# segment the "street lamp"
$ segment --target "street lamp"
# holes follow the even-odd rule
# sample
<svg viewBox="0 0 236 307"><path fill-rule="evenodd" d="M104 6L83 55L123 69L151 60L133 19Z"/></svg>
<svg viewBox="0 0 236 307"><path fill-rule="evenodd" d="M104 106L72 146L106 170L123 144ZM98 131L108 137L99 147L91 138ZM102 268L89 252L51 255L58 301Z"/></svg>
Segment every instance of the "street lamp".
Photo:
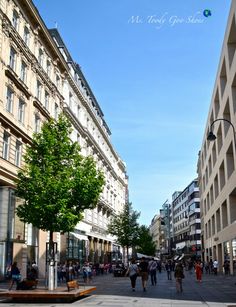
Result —
<svg viewBox="0 0 236 307"><path fill-rule="evenodd" d="M212 130L213 130L212 128L215 122L223 120L222 121L228 122L227 123L233 128L234 144L236 148L236 136L235 129L232 123L230 123L232 122L228 120L223 118L219 118L219 119L214 120L211 124L209 133L207 137L207 140L210 141L215 141L216 137L217 138L215 134L214 134Z"/></svg>

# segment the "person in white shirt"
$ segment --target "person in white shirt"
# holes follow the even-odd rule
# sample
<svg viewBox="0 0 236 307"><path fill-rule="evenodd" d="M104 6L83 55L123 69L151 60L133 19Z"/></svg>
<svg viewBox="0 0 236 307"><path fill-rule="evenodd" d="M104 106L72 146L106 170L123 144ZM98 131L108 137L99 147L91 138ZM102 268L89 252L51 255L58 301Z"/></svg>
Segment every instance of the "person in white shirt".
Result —
<svg viewBox="0 0 236 307"><path fill-rule="evenodd" d="M150 259L148 266L148 270L150 273L151 278L151 282L153 286L156 285L157 281L156 276L157 267L157 263L154 259L153 257L151 261Z"/></svg>
<svg viewBox="0 0 236 307"><path fill-rule="evenodd" d="M213 270L215 275L217 275L218 265L218 261L215 259L213 263Z"/></svg>

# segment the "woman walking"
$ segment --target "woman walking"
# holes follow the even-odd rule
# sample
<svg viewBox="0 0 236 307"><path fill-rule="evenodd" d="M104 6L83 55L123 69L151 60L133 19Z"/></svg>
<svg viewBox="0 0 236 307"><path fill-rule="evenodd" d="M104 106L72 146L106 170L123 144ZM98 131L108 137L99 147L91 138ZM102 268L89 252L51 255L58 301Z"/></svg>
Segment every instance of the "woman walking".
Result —
<svg viewBox="0 0 236 307"><path fill-rule="evenodd" d="M198 282L202 282L202 266L200 261L196 261L198 262L195 264L196 281L197 280Z"/></svg>
<svg viewBox="0 0 236 307"><path fill-rule="evenodd" d="M19 268L17 266L17 262L14 262L11 268L11 283L9 287L9 290L11 290L13 285L14 285L14 284L16 281L16 285L17 287L21 279L20 272Z"/></svg>
<svg viewBox="0 0 236 307"><path fill-rule="evenodd" d="M130 279L131 283L132 291L135 291L136 284L136 280L138 275L138 267L136 263L135 264L135 260L134 258L131 260L131 264L130 264L128 269L126 273L126 277L129 274Z"/></svg>

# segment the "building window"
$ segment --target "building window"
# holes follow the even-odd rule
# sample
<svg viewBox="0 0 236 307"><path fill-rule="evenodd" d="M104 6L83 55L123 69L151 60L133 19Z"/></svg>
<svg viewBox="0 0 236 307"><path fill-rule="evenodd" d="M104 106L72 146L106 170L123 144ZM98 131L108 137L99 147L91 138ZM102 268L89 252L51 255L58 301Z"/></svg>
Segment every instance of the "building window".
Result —
<svg viewBox="0 0 236 307"><path fill-rule="evenodd" d="M48 111L49 107L49 94L46 90L45 92L45 107Z"/></svg>
<svg viewBox="0 0 236 307"><path fill-rule="evenodd" d="M25 102L23 100L19 99L18 112L18 120L22 123L24 123L24 118L25 106Z"/></svg>
<svg viewBox="0 0 236 307"><path fill-rule="evenodd" d="M27 26L24 27L23 39L26 45L28 46L29 44L29 40L30 34L29 30Z"/></svg>
<svg viewBox="0 0 236 307"><path fill-rule="evenodd" d="M18 30L19 22L19 16L16 10L13 10L12 23L13 27L17 30Z"/></svg>
<svg viewBox="0 0 236 307"><path fill-rule="evenodd" d="M50 77L51 69L51 64L49 60L47 60L47 64L46 71L48 76Z"/></svg>
<svg viewBox="0 0 236 307"><path fill-rule="evenodd" d="M11 88L9 87L7 87L7 91L6 102L6 110L11 113L12 113L13 107L13 94L14 94Z"/></svg>
<svg viewBox="0 0 236 307"><path fill-rule="evenodd" d="M21 64L21 69L20 78L25 84L26 82L26 76L27 70L27 66L23 60Z"/></svg>
<svg viewBox="0 0 236 307"><path fill-rule="evenodd" d="M56 77L56 85L58 89L60 86L60 78L57 74Z"/></svg>
<svg viewBox="0 0 236 307"><path fill-rule="evenodd" d="M10 134L6 131L4 131L3 138L3 150L2 155L3 159L4 159L8 160L9 158L9 154L10 138Z"/></svg>
<svg viewBox="0 0 236 307"><path fill-rule="evenodd" d="M41 85L40 81L37 80L37 84L36 93L37 96L36 96L38 100L41 100L42 88L42 83Z"/></svg>
<svg viewBox="0 0 236 307"><path fill-rule="evenodd" d="M41 48L40 47L38 57L38 61L41 66L43 66L43 52Z"/></svg>
<svg viewBox="0 0 236 307"><path fill-rule="evenodd" d="M59 108L57 104L58 103L55 103L54 112L54 117L57 121L58 118Z"/></svg>
<svg viewBox="0 0 236 307"><path fill-rule="evenodd" d="M77 116L78 120L80 116L80 109L81 109L79 105L77 107Z"/></svg>
<svg viewBox="0 0 236 307"><path fill-rule="evenodd" d="M16 142L15 157L15 164L16 166L20 166L21 162L21 158L22 144L18 139Z"/></svg>
<svg viewBox="0 0 236 307"><path fill-rule="evenodd" d="M10 52L9 65L12 70L15 70L16 60L16 52L14 48L12 47L11 46Z"/></svg>
<svg viewBox="0 0 236 307"><path fill-rule="evenodd" d="M40 118L38 114L35 114L35 117L34 130L37 134L38 133L40 132Z"/></svg>
<svg viewBox="0 0 236 307"><path fill-rule="evenodd" d="M69 106L71 110L72 108L72 99L73 97L71 93L69 93Z"/></svg>

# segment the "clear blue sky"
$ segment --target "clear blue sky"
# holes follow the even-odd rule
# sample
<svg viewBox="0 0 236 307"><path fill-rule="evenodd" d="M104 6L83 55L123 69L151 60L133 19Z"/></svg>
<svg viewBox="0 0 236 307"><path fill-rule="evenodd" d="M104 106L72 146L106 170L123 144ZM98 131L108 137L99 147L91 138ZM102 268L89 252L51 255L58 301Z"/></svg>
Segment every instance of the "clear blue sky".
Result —
<svg viewBox="0 0 236 307"><path fill-rule="evenodd" d="M122 159L126 162L129 179L130 200L135 210L141 211L140 223L149 225L153 217L168 198L171 202L173 191L182 191L196 176L198 152L200 150L219 60L230 4L229 0L123 0L52 0L48 1L33 0L48 28L53 28L56 24L74 60L79 63L86 78L104 113L106 121L112 132L112 143ZM211 10L211 16L205 17L202 12L206 9Z"/></svg>

